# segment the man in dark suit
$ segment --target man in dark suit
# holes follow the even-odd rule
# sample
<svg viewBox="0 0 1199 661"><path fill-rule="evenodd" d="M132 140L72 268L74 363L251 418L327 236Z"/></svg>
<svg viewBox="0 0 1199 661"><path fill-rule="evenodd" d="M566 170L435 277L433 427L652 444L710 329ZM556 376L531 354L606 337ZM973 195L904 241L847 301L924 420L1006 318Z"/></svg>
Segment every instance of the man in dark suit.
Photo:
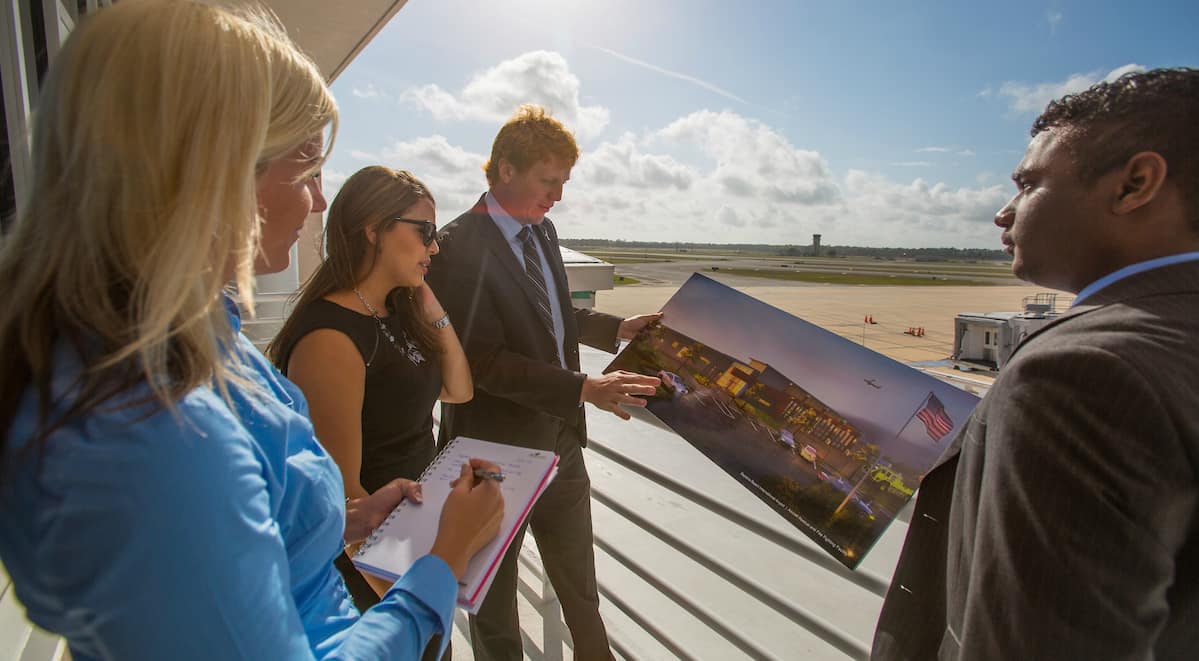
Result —
<svg viewBox="0 0 1199 661"><path fill-rule="evenodd" d="M659 379L623 371L592 378L580 371L578 342L615 353L619 338L629 339L660 314L621 318L588 310L574 310L554 225L545 215L560 197L579 152L572 135L540 107L524 106L499 130L486 169L489 189L473 208L445 227L428 279L458 331L474 375L475 395L470 403L443 406L441 441L460 435L554 451L560 455L559 473L530 513L529 524L568 625L577 659L611 659L606 632L598 610L588 476L581 452L587 441L583 402L590 402L627 420L630 416L620 406L646 406L636 395L653 394ZM523 530L506 555L478 615L470 617L472 642L477 660L520 660L522 649L516 606L517 561Z"/></svg>
<svg viewBox="0 0 1199 661"><path fill-rule="evenodd" d="M1072 308L1022 343L940 461L922 483L910 529L876 630L872 659L1195 659L1199 653L1199 124L1199 70L1158 70L1126 76L1052 103L1032 127L1033 140L1013 176L1019 192L995 216L1016 275L1037 284L1078 293Z"/></svg>

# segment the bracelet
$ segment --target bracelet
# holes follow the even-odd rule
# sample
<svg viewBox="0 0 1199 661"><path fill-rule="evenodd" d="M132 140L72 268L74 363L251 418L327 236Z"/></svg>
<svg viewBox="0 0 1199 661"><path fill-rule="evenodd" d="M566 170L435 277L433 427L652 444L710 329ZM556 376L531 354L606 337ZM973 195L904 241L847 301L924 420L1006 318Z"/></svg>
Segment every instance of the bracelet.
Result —
<svg viewBox="0 0 1199 661"><path fill-rule="evenodd" d="M438 330L442 329L450 325L450 319L448 313L436 321L432 322L433 327Z"/></svg>

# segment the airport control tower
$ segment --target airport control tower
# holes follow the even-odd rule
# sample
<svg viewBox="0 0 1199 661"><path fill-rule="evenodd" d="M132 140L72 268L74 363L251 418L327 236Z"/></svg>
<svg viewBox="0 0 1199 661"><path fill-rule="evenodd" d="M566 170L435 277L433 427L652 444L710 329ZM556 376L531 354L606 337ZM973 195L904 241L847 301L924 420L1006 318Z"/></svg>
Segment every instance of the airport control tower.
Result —
<svg viewBox="0 0 1199 661"><path fill-rule="evenodd" d="M813 234L812 246L813 252L813 256L819 256L820 252L821 234Z"/></svg>

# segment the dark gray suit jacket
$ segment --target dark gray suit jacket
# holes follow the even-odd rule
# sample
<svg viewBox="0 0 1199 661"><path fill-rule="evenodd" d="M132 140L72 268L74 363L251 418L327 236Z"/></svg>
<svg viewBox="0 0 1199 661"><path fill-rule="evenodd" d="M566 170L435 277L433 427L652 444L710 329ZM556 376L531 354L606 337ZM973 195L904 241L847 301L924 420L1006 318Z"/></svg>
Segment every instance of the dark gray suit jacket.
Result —
<svg viewBox="0 0 1199 661"><path fill-rule="evenodd" d="M1199 659L1199 353L1199 261L1145 271L1108 286L1025 340L921 487L912 522L875 635L872 659Z"/></svg>
<svg viewBox="0 0 1199 661"><path fill-rule="evenodd" d="M564 324L563 354L567 370L556 363L556 339L543 325L535 307L535 294L522 265L488 213L482 197L476 205L444 228L427 280L446 309L461 340L471 368L475 389L474 398L466 404L442 405L441 442L458 435L553 451L558 434L565 429L586 446L586 423L579 399L585 375L580 370L578 347L579 341L614 354L620 318L588 310L572 310L570 292L554 226L548 218L541 223L547 238L540 244L553 273Z"/></svg>

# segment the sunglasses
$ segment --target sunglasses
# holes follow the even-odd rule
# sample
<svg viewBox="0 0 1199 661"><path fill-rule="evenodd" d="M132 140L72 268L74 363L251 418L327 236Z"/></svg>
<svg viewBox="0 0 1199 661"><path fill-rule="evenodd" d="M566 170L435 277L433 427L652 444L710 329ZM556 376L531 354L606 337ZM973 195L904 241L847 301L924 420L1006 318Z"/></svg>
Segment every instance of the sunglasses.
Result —
<svg viewBox="0 0 1199 661"><path fill-rule="evenodd" d="M437 239L437 232L435 223L431 221L400 218L394 218L393 221L417 225L420 229L420 235L424 246L429 246L433 241Z"/></svg>

